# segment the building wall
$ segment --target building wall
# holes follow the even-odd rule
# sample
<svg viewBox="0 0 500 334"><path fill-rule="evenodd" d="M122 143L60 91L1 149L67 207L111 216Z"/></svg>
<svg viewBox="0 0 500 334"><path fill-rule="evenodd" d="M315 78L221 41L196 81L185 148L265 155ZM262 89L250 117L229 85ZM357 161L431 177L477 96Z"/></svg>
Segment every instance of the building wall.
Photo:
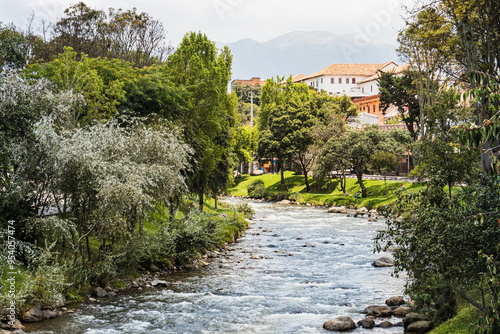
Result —
<svg viewBox="0 0 500 334"><path fill-rule="evenodd" d="M379 124L380 125L384 124L384 117L382 109L380 105L380 95L379 94L375 95L361 98L353 99L353 103L358 105L358 109L360 113L366 113L377 116Z"/></svg>
<svg viewBox="0 0 500 334"><path fill-rule="evenodd" d="M346 95L351 97L355 97L362 96L359 87L358 82L359 82L365 79L365 77L355 76L322 76L317 78L309 79L303 81L310 86L319 90L323 90L332 95Z"/></svg>

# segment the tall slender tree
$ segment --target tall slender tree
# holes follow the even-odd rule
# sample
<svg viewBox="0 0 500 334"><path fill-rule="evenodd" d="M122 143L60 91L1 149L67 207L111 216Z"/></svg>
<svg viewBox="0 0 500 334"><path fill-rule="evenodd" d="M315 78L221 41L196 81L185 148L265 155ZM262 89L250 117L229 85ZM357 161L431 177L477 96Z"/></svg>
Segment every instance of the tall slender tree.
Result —
<svg viewBox="0 0 500 334"><path fill-rule="evenodd" d="M200 207L203 208L204 196L209 190L209 179L215 173L228 173L228 170L220 170L221 161L228 158L228 152L230 148L230 132L234 124L234 111L236 104L236 97L228 93L228 85L230 78L232 58L230 50L226 47L219 51L214 42L210 41L205 34L190 32L183 39L176 51L169 57L164 69L172 82L187 91L187 101L188 107L178 116L178 120L183 124L186 141L194 148L193 172L190 178L190 186L192 191L198 194Z"/></svg>

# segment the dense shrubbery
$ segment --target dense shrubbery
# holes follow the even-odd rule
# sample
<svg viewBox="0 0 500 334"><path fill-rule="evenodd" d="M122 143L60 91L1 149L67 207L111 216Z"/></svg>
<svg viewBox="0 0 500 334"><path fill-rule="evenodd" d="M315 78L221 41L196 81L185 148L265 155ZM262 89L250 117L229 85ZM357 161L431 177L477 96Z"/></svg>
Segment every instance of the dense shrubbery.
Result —
<svg viewBox="0 0 500 334"><path fill-rule="evenodd" d="M262 199L266 197L266 188L264 182L261 180L256 180L249 184L247 188L247 192L249 197L258 199Z"/></svg>
<svg viewBox="0 0 500 334"><path fill-rule="evenodd" d="M500 218L500 184L496 178L485 176L452 197L448 197L442 186L436 187L430 185L418 192L406 192L383 213L387 216L387 228L378 234L378 244L380 248L395 247L394 254L397 266L397 272L405 271L410 277L407 291L414 301L418 309L431 315L439 322L454 316L457 295L467 300L483 312L488 313L488 299L475 297L476 291L480 291L480 295L494 297L498 308L498 297L495 286L484 282L481 277L492 273L491 262L488 268L486 261L479 259L479 254L499 254L497 249L500 238L500 231L498 223Z"/></svg>

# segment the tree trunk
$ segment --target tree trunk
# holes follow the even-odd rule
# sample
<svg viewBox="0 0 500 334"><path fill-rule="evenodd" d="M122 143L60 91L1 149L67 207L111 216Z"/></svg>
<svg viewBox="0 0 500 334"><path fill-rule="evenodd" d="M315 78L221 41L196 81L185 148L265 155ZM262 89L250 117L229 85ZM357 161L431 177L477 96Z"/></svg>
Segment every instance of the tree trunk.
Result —
<svg viewBox="0 0 500 334"><path fill-rule="evenodd" d="M306 165L307 164L303 161L300 162L302 171L304 175L305 180L306 190L308 192L310 192L310 186L308 178L308 171Z"/></svg>
<svg viewBox="0 0 500 334"><path fill-rule="evenodd" d="M362 195L362 199L363 198L369 197L367 195L367 189L364 184L362 176L364 175L361 173L356 173L357 179L359 184L361 188Z"/></svg>
<svg viewBox="0 0 500 334"><path fill-rule="evenodd" d="M281 181L281 183L285 188L288 193L288 186L287 186L284 174L283 159L278 158L278 167L280 171Z"/></svg>
<svg viewBox="0 0 500 334"><path fill-rule="evenodd" d="M199 208L200 212L203 212L204 210L204 193L201 189L198 194L199 200Z"/></svg>
<svg viewBox="0 0 500 334"><path fill-rule="evenodd" d="M87 251L88 260L90 263L91 259L91 251L90 247L89 238L88 236L85 237L86 241L86 245Z"/></svg>

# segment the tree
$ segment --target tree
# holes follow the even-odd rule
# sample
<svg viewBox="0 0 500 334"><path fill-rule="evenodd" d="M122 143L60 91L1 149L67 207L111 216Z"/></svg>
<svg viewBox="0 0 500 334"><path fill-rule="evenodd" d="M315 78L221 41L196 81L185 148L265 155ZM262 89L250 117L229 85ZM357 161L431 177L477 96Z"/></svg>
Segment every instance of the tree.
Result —
<svg viewBox="0 0 500 334"><path fill-rule="evenodd" d="M21 162L16 159L17 145L21 142L34 142L34 125L42 116L53 115L58 118L63 114L70 111L72 105L80 101L79 97L69 92L53 93L50 83L47 79L31 80L23 79L17 72L5 71L0 78L0 190L1 202L0 209L0 217L5 218L5 222L10 219L15 219L17 223L23 218L37 213L29 199L30 192L23 192L24 187L18 183L18 172ZM34 171L43 167L43 165L35 164ZM31 175L29 180L36 181L36 175Z"/></svg>
<svg viewBox="0 0 500 334"><path fill-rule="evenodd" d="M149 66L163 62L170 53L172 49L166 42L164 27L160 21L154 19L146 13L137 13L136 8L124 11L120 9L116 10L112 8L109 11L109 21L106 26L105 37L110 43L107 56L120 59L131 62L138 67Z"/></svg>
<svg viewBox="0 0 500 334"><path fill-rule="evenodd" d="M381 72L377 81L380 87L380 95L381 106L384 112L392 105L396 107L413 140L416 141L420 132L420 108L417 95L416 76L414 72L409 71L405 71L401 76L390 72Z"/></svg>
<svg viewBox="0 0 500 334"><path fill-rule="evenodd" d="M174 84L186 90L186 99L187 107L176 118L184 127L184 138L194 149L192 173L190 177L190 187L192 191L198 194L200 207L203 208L204 196L207 192L210 175L219 171L218 167L221 161L227 159L230 148L230 133L235 121L234 112L236 105L236 97L227 93L227 87L230 77L232 57L228 48L217 49L215 43L209 40L204 34L191 32L186 35L174 53L169 57L164 69L166 74Z"/></svg>
<svg viewBox="0 0 500 334"><path fill-rule="evenodd" d="M262 86L259 84L250 85L250 84L246 85L242 85L241 82L237 82L232 85L232 90L237 96L239 102L250 103L260 106L261 100Z"/></svg>
<svg viewBox="0 0 500 334"><path fill-rule="evenodd" d="M478 253L495 254L500 238L498 203L499 197L490 194L498 194L499 188L498 180L485 176L452 198L446 196L441 187L428 187L416 192L405 192L384 214L388 219L386 228L379 233L376 240L378 249L393 248L396 261L396 272L405 271L409 279L406 291L415 302L416 310L430 313L436 321L446 320L454 315L456 303L456 295L460 295L486 315L485 298L474 299L470 292L479 290L481 294L489 290L488 286L481 283L481 274L487 271L486 263L479 260Z"/></svg>
<svg viewBox="0 0 500 334"><path fill-rule="evenodd" d="M101 10L89 8L83 1L71 6L64 11L64 16L55 24L51 40L37 41L35 60L50 61L66 47L72 47L78 55L85 54L92 58L101 57L114 58L130 62L137 67L149 66L163 62L171 51L171 47L166 41L165 32L162 23L154 19L146 13L138 13L136 9L126 10L110 8L108 13Z"/></svg>
<svg viewBox="0 0 500 334"><path fill-rule="evenodd" d="M73 257L72 276L79 265L84 265L100 256L91 250L90 237L95 237L103 248L109 242L113 244L117 241L129 242L136 234L143 232L143 223L147 213L158 203L166 204L174 202L186 193L187 187L184 175L191 149L179 139L178 131L167 124L156 123L151 129L142 122L134 122L127 124L112 122L105 124L99 123L91 127L59 131L51 118L44 118L35 125L33 140L23 140L18 143L16 162L19 166L16 175L22 188L37 212L41 217L48 208L56 208L62 223L71 233L54 241L67 252L66 246L70 246L69 250ZM36 230L35 234L43 236L43 230Z"/></svg>
<svg viewBox="0 0 500 334"><path fill-rule="evenodd" d="M95 119L108 120L117 115L117 107L123 98L125 93L123 90L124 81L120 80L115 80L105 83L104 79L99 74L92 66L94 62L88 58L85 54L80 55L80 60L78 60L78 55L73 49L68 47L59 57L48 63L32 65L25 70L28 76L37 78L42 77L50 79L54 84L57 91L72 91L81 94L85 100L85 104L81 105L74 109L74 113L68 121L67 126L74 126L91 123Z"/></svg>
<svg viewBox="0 0 500 334"><path fill-rule="evenodd" d="M401 146L390 137L387 133L380 130L376 126L358 130L351 130L342 138L346 143L346 151L343 152L348 160L353 171L356 175L359 184L361 188L361 194L363 198L368 197L368 192L363 180L363 174L368 171L371 166L371 159L372 155L380 151L385 152L396 152Z"/></svg>
<svg viewBox="0 0 500 334"><path fill-rule="evenodd" d="M312 94L309 90L308 86L302 83L293 83L290 78L284 83L269 79L263 89L260 122L261 137L259 143L259 152L261 156L267 155L277 157L282 181L284 185L283 163L294 160L300 167L305 179L306 189L310 192L310 187L308 179L308 174L315 157L309 150L314 142L311 130L314 125L321 120L321 109L313 108L312 99Z"/></svg>
<svg viewBox="0 0 500 334"><path fill-rule="evenodd" d="M347 191L347 184L346 171L351 167L350 162L346 153L348 149L348 145L343 136L334 136L324 144L319 152L316 167L315 174L319 177L331 177L333 171L336 171L336 177L339 178L339 190L346 195ZM338 173L340 170L340 177Z"/></svg>
<svg viewBox="0 0 500 334"><path fill-rule="evenodd" d="M378 151L373 154L370 158L371 162L371 167L384 176L384 185L386 196L387 194L387 172L394 172L398 168L399 162L396 154L389 152Z"/></svg>
<svg viewBox="0 0 500 334"><path fill-rule="evenodd" d="M18 70L26 66L30 58L31 45L28 37L22 32L12 25L8 26L3 26L0 22L0 69L11 69Z"/></svg>

